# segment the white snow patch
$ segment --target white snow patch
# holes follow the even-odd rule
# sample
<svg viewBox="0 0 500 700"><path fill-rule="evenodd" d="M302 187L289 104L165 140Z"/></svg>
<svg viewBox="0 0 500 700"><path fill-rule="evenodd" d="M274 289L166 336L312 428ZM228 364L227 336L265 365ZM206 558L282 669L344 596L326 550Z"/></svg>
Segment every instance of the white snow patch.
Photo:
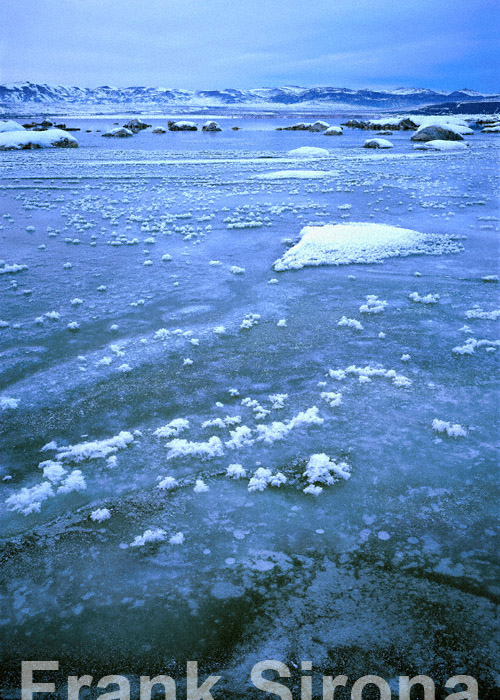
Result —
<svg viewBox="0 0 500 700"><path fill-rule="evenodd" d="M311 485L319 483L326 485L331 485L340 479L349 479L351 475L351 468L347 463L343 462L337 463L324 453L313 454L306 465L306 469L303 475Z"/></svg>
<svg viewBox="0 0 500 700"><path fill-rule="evenodd" d="M308 266L380 262L387 258L429 252L429 236L416 231L390 225L354 222L333 225L315 226L307 226L300 231L300 241L286 252L274 265L274 269L278 271L297 269Z"/></svg>
<svg viewBox="0 0 500 700"><path fill-rule="evenodd" d="M57 453L57 460L62 461L75 462L79 462L90 459L105 458L119 450L124 449L134 441L134 437L129 431L121 431L118 435L111 438L99 441L91 441L69 446L58 448Z"/></svg>
<svg viewBox="0 0 500 700"><path fill-rule="evenodd" d="M298 157L307 157L305 158L314 157L321 157L329 155L329 151L323 148L308 146L303 146L289 151L287 156Z"/></svg>
<svg viewBox="0 0 500 700"><path fill-rule="evenodd" d="M452 424L451 422L446 421L435 418L432 423L432 427L435 432L440 433L444 433L450 437L456 438L460 437L464 437L467 435L467 431L464 427L457 423Z"/></svg>
<svg viewBox="0 0 500 700"><path fill-rule="evenodd" d="M224 452L223 443L217 436L211 436L208 441L202 442L194 442L178 438L170 441L166 446L168 449L167 459L171 459L179 457L191 456L195 456L201 459L208 459L222 456Z"/></svg>
<svg viewBox="0 0 500 700"><path fill-rule="evenodd" d="M166 538L166 532L160 528L150 529L145 530L143 534L136 536L132 543L129 545L132 547L137 547L146 545L146 544L164 541Z"/></svg>
<svg viewBox="0 0 500 700"><path fill-rule="evenodd" d="M107 508L100 508L93 511L90 516L91 520L95 522L102 522L109 519L111 516L110 510Z"/></svg>
<svg viewBox="0 0 500 700"><path fill-rule="evenodd" d="M413 292L409 294L409 299L417 303L421 303L427 305L432 305L438 303L440 296L439 294L432 294L430 293L422 296L417 292Z"/></svg>
<svg viewBox="0 0 500 700"><path fill-rule="evenodd" d="M353 328L357 330L363 330L363 326L358 320L349 318L348 319L345 315L341 317L341 318L337 324L338 326L343 327L348 327Z"/></svg>

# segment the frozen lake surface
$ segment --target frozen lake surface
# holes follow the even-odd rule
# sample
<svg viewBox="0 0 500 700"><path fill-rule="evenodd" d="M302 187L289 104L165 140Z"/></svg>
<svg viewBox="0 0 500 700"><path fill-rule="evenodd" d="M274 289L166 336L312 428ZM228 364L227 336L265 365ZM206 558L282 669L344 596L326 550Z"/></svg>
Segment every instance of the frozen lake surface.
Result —
<svg viewBox="0 0 500 700"><path fill-rule="evenodd" d="M498 546L498 334L499 139L476 131L467 150L455 152L414 151L409 132L393 132L391 151L364 151L367 132L347 128L342 136L274 131L297 117L238 119L227 114L220 133L140 133L129 139L103 139L95 130L112 128L114 118L66 119L81 127L78 149L1 152L1 436L1 661L13 686L21 658L57 658L68 672L176 673L186 659L198 659L202 669L219 671L232 698L252 697L246 686L252 664L263 659L312 660L314 669L354 677L374 672L385 678L422 672L440 681L460 671L477 677L487 699L499 677L495 619L500 596ZM397 248L381 262L339 264L278 271L272 266L297 242L303 226L372 222L417 231L431 241L423 255ZM329 149L325 157L292 157L287 151L306 145Z"/></svg>

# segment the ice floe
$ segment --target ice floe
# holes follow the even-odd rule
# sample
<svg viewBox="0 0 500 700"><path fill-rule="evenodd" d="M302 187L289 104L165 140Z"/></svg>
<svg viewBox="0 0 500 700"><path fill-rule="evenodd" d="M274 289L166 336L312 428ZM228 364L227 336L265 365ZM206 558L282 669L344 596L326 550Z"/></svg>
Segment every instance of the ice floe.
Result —
<svg viewBox="0 0 500 700"><path fill-rule="evenodd" d="M300 241L274 263L274 270L279 271L298 269L307 266L352 264L350 263L371 263L380 262L387 258L415 254L439 254L443 252L457 252L461 247L445 237L438 237L391 225L354 222L334 225L314 226L307 226L300 231Z"/></svg>

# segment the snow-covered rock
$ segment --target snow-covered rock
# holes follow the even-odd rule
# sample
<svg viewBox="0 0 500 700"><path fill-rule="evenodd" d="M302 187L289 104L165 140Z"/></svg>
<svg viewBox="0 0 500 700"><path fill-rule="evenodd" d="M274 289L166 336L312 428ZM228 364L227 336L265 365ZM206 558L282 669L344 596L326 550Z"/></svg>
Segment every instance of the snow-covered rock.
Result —
<svg viewBox="0 0 500 700"><path fill-rule="evenodd" d="M343 134L343 130L341 126L330 126L325 130L324 135L330 136L333 135L341 135Z"/></svg>
<svg viewBox="0 0 500 700"><path fill-rule="evenodd" d="M435 150L439 151L460 150L464 150L470 145L464 141L457 141L441 140L435 140L427 141L415 144L413 148L416 150Z"/></svg>
<svg viewBox="0 0 500 700"><path fill-rule="evenodd" d="M170 131L197 131L198 129L195 123L188 121L171 121L167 124Z"/></svg>
<svg viewBox="0 0 500 700"><path fill-rule="evenodd" d="M313 123L301 122L291 126L279 128L278 130L305 131L316 132L323 132L329 128L329 124L323 121L319 120Z"/></svg>
<svg viewBox="0 0 500 700"><path fill-rule="evenodd" d="M168 130L161 126L157 126L159 127L155 127L152 131L152 133L157 134L163 134L167 132L167 131Z"/></svg>
<svg viewBox="0 0 500 700"><path fill-rule="evenodd" d="M128 121L123 127L135 133L139 133L138 132L147 128L152 125L146 123L139 119L135 118Z"/></svg>
<svg viewBox="0 0 500 700"><path fill-rule="evenodd" d="M15 131L25 131L24 127L19 123L12 120L5 121L0 121L0 133Z"/></svg>
<svg viewBox="0 0 500 700"><path fill-rule="evenodd" d="M222 130L220 126L214 121L207 121L202 127L202 131L207 132L217 132Z"/></svg>
<svg viewBox="0 0 500 700"><path fill-rule="evenodd" d="M133 132L129 129L125 127L117 127L106 132L101 135L104 137L116 137L121 138L133 136Z"/></svg>
<svg viewBox="0 0 500 700"><path fill-rule="evenodd" d="M0 133L0 151L10 150L33 149L52 147L70 148L74 147L78 147L78 141L72 136L66 132L60 129L50 129L45 131L35 132L28 131L21 128L21 130L13 130Z"/></svg>
<svg viewBox="0 0 500 700"><path fill-rule="evenodd" d="M326 149L317 147L303 146L289 151L287 156L298 157L317 157L328 156L330 152Z"/></svg>
<svg viewBox="0 0 500 700"><path fill-rule="evenodd" d="M427 235L412 230L383 224L353 223L319 226L307 226L300 232L301 240L274 263L274 269L280 271L301 268L305 266L331 265L379 262L386 258L425 251Z"/></svg>
<svg viewBox="0 0 500 700"><path fill-rule="evenodd" d="M427 124L425 123L417 129L415 133L411 138L412 141L429 141L438 140L459 141L463 140L464 135L469 135L473 134L472 129L456 124L439 122L437 123Z"/></svg>
<svg viewBox="0 0 500 700"><path fill-rule="evenodd" d="M385 149L392 148L393 144L389 140L385 139L377 138L373 138L375 139L370 139L366 140L363 146L365 148L381 149Z"/></svg>
<svg viewBox="0 0 500 700"><path fill-rule="evenodd" d="M323 132L327 129L328 129L330 125L326 122L319 120L315 122L308 128L309 131L314 132Z"/></svg>
<svg viewBox="0 0 500 700"><path fill-rule="evenodd" d="M493 125L484 127L481 131L481 133L500 133L500 123Z"/></svg>

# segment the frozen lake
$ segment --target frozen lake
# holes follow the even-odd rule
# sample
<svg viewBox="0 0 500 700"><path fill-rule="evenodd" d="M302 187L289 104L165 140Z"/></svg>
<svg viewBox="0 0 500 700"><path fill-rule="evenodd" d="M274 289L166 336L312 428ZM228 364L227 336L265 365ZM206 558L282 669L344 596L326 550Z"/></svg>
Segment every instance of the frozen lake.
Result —
<svg viewBox="0 0 500 700"><path fill-rule="evenodd" d="M99 132L125 120L105 117L61 119L79 127L79 148L0 153L1 419L1 662L13 687L21 658L57 658L68 672L173 673L188 658L222 674L232 698L251 698L245 687L252 664L263 659L312 660L314 669L353 676L376 673L385 678L422 672L440 681L460 672L473 674L488 694L499 678L495 623L500 598L498 544L498 462L499 250L499 136L475 133L467 150L447 153L414 151L410 132L393 132L390 151L368 151L360 146L375 133L346 128L343 136L274 130L298 121L295 115L250 117L217 114L222 133L140 133L129 139L104 139ZM272 266L296 242L303 226L363 222L407 228L433 237L427 254L392 256L380 263L350 264L275 271ZM328 155L310 158L290 157L287 151L303 146L327 148ZM313 479L314 455L328 455L326 472ZM300 177L268 177L280 171L307 171ZM166 126L167 117L148 122Z"/></svg>

